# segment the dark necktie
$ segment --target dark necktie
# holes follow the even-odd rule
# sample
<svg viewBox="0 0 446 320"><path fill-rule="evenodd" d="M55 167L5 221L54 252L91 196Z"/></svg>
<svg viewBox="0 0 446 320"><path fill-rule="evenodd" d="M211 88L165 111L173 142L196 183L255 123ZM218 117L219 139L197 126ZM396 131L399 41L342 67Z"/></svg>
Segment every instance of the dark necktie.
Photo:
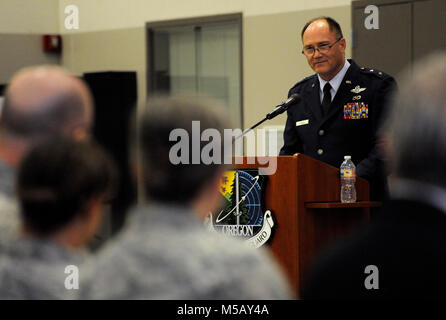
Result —
<svg viewBox="0 0 446 320"><path fill-rule="evenodd" d="M331 94L330 92L331 86L329 82L327 82L324 87L323 90L324 94L321 106L322 116L323 116L328 113L329 107L331 103Z"/></svg>

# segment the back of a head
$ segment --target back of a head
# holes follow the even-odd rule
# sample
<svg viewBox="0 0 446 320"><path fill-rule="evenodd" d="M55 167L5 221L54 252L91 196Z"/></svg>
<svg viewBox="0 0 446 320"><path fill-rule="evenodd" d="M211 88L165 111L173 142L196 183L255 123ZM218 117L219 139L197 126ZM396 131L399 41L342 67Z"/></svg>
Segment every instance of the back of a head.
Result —
<svg viewBox="0 0 446 320"><path fill-rule="evenodd" d="M142 165L145 193L148 198L158 202L184 204L190 203L207 183L211 181L222 168L225 144L221 139L219 144L215 141L222 160L221 162L204 163L201 154L202 148L210 142L201 140L202 132L212 130L223 139L224 135L224 129L230 128L229 116L225 115L221 108L215 101L201 98L163 98L159 97L150 100L144 113L140 118L139 133L139 139L143 157ZM184 160L178 163L178 157Z"/></svg>
<svg viewBox="0 0 446 320"><path fill-rule="evenodd" d="M79 215L84 214L88 201L108 195L113 187L115 180L115 168L108 155L97 145L90 142L80 141L64 138L57 139L45 142L30 151L24 158L20 166L17 181L17 191L25 226L34 232L43 235L49 235L67 226Z"/></svg>
<svg viewBox="0 0 446 320"><path fill-rule="evenodd" d="M31 143L44 141L55 136L64 135L70 136L80 129L88 132L91 126L92 110L92 102L91 95L86 85L79 79L72 75L64 69L56 66L40 66L22 69L13 76L7 88L1 116L1 128L3 136L11 137Z"/></svg>
<svg viewBox="0 0 446 320"><path fill-rule="evenodd" d="M412 71L407 73L398 93L393 102L391 116L384 127L384 132L390 142L391 151L390 156L390 166L396 177L414 180L439 186L446 187L446 172L443 167L446 161L446 53L426 57L415 65Z"/></svg>

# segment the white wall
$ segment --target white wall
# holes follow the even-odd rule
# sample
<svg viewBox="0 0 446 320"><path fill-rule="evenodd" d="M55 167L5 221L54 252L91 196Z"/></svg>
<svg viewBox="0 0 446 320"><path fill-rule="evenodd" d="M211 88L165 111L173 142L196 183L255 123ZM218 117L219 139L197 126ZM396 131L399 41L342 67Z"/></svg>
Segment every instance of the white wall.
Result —
<svg viewBox="0 0 446 320"><path fill-rule="evenodd" d="M58 34L60 30L59 25L60 14L59 9L59 0L0 0L0 33L17 34Z"/></svg>
<svg viewBox="0 0 446 320"><path fill-rule="evenodd" d="M136 70L138 74L138 88L139 104L143 104L146 96L146 44L145 23L156 21L188 18L241 12L243 16L243 115L245 128L249 126L263 116L275 105L286 98L287 91L296 82L312 72L300 53L301 47L299 33L303 25L308 19L321 15L331 15L341 23L348 43L350 43L351 15L350 10L351 0L315 0L311 1L279 0L156 0L0 0L0 41L2 33L31 34L59 33L63 35L63 50L60 63L76 74L81 74L85 72L115 70ZM69 5L76 5L79 10L79 30L66 30L64 22L66 15L63 10ZM268 123L272 125L284 124L285 116L283 115ZM2 74L0 65L0 74L2 78L8 78L11 72L7 70ZM349 45L346 54L350 55Z"/></svg>
<svg viewBox="0 0 446 320"><path fill-rule="evenodd" d="M42 34L59 34L59 4L58 0L0 0L0 83L5 84L18 69L28 66L39 64L60 64L60 55L44 53L42 49Z"/></svg>
<svg viewBox="0 0 446 320"><path fill-rule="evenodd" d="M296 11L301 11L350 5L351 0L314 0L310 1L300 0L179 0L59 0L59 24L61 28L60 33L86 32L139 27L150 21L156 21L187 18L192 17L225 14L239 12L243 12L244 16L266 15ZM76 5L79 9L79 30L65 30L64 25L65 16L63 9L69 5Z"/></svg>
<svg viewBox="0 0 446 320"><path fill-rule="evenodd" d="M295 83L312 72L301 53L300 31L306 21L317 16L324 15L332 16L340 22L348 43L347 56L350 56L351 13L350 0L336 0L294 1L284 0L275 1L263 0L174 0L158 1L136 0L127 1L117 0L59 0L61 32L64 36L64 52L62 58L62 64L77 74L94 71L119 70L137 70L139 106L143 104L146 98L146 52L145 23L148 22L242 12L243 16L243 125L245 129L259 120L277 104L285 99L289 88ZM63 9L70 4L78 5L79 12L79 30L65 30ZM281 115L267 124L272 125L280 125L285 123L285 115Z"/></svg>

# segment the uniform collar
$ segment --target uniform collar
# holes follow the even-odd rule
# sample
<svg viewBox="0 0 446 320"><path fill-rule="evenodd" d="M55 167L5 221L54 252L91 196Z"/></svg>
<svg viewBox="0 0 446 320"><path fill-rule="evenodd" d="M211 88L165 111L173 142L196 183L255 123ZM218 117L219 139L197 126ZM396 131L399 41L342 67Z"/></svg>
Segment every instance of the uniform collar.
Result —
<svg viewBox="0 0 446 320"><path fill-rule="evenodd" d="M330 92L333 100L342 82L342 81L350 66L351 65L347 59L346 58L344 64L342 68L335 76L335 77L328 81L332 87ZM320 76L321 75L317 74L319 81L320 86L319 87L319 93L322 98L323 95L323 89L327 81L323 80Z"/></svg>

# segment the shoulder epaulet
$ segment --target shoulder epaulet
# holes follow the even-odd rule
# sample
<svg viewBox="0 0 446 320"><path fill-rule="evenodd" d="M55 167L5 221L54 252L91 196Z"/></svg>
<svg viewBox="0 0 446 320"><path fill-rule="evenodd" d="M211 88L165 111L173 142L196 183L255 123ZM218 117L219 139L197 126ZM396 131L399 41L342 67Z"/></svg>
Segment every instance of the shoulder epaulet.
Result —
<svg viewBox="0 0 446 320"><path fill-rule="evenodd" d="M314 77L318 77L316 75L313 75L309 76L300 81L293 86L290 90L291 90L301 85L310 80L316 78Z"/></svg>
<svg viewBox="0 0 446 320"><path fill-rule="evenodd" d="M360 69L361 73L370 75L375 76L382 79L389 77L389 75L381 71L376 69L372 69L364 67L361 67Z"/></svg>

